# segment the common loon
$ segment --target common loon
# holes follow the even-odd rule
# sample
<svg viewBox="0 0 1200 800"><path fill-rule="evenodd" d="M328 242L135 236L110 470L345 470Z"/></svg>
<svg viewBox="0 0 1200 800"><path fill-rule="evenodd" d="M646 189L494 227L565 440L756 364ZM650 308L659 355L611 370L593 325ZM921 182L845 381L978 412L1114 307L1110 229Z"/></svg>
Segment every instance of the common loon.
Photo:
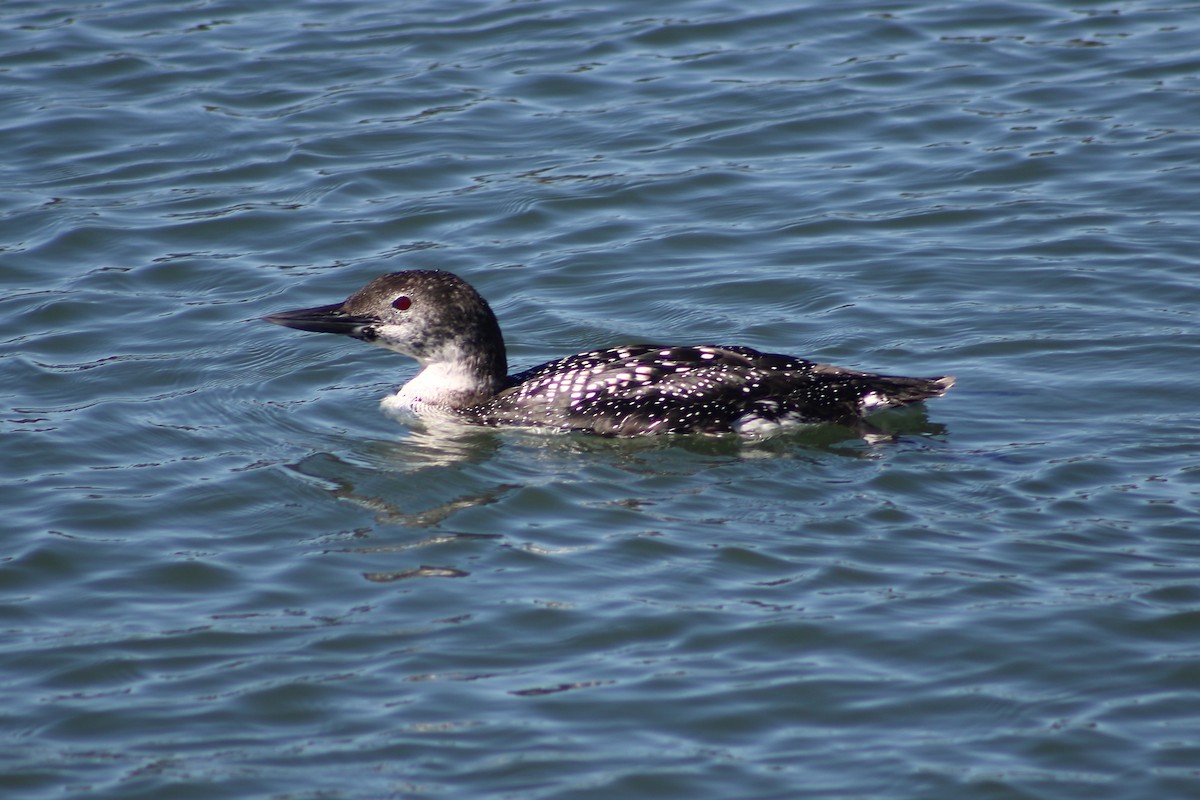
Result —
<svg viewBox="0 0 1200 800"><path fill-rule="evenodd" d="M912 378L862 372L737 346L670 346L639 344L585 352L548 362L509 377L504 341L496 317L483 297L462 278L445 271L415 270L381 275L341 303L277 313L264 317L264 321L304 331L343 334L408 355L421 365L416 376L381 403L387 412L408 412L421 417L449 417L477 425L513 425L623 437L675 433L736 433L761 438L801 424L825 423L855 424L869 411L943 395L954 383L954 377Z"/></svg>

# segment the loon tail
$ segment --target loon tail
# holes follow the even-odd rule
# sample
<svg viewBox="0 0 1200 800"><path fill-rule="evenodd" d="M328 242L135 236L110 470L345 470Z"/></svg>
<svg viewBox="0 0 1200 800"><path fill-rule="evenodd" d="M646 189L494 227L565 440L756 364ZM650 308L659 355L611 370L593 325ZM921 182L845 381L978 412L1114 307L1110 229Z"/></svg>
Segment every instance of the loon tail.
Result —
<svg viewBox="0 0 1200 800"><path fill-rule="evenodd" d="M954 376L944 376L932 378L913 378L894 376L878 375L866 383L865 391L860 400L860 407L862 412L880 408L899 406L943 395L954 385L956 380Z"/></svg>

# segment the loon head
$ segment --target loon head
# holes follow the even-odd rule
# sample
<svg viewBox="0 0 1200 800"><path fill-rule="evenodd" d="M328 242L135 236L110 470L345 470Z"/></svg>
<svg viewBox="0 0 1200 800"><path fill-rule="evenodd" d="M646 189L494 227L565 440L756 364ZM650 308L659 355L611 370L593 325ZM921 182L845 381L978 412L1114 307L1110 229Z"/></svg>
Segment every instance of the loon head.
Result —
<svg viewBox="0 0 1200 800"><path fill-rule="evenodd" d="M505 348L498 322L484 298L462 279L446 271L415 270L386 274L375 279L341 303L281 312L263 317L264 321L304 331L342 334L410 356L423 367L434 365L474 374L490 382L502 381L507 373Z"/></svg>

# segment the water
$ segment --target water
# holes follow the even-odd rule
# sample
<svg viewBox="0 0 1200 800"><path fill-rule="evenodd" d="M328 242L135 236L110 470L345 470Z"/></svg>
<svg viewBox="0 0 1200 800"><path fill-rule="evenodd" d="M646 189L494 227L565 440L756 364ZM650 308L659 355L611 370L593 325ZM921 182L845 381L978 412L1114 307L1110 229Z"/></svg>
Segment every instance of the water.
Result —
<svg viewBox="0 0 1200 800"><path fill-rule="evenodd" d="M0 543L0 793L19 798L483 798L1167 798L1200 793L1200 462L1197 458L1196 134L1200 133L1200 17L1194 4L1019 2L963 3L109 2L8 2L1 8L0 389L4 525ZM513 369L584 349L637 340L742 344L867 369L960 377L947 398L878 419L896 440L872 445L834 427L758 443L696 438L630 442L482 430L451 436L382 417L376 401L412 372L405 359L352 342L258 323L262 313L337 301L382 271L436 266L462 273L491 300L505 326Z"/></svg>

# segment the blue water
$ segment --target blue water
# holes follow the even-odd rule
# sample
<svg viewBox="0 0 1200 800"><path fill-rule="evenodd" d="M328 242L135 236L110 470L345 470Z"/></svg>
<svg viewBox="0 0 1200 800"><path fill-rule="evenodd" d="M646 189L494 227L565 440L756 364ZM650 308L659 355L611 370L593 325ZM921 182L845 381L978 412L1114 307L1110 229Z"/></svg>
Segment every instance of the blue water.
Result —
<svg viewBox="0 0 1200 800"><path fill-rule="evenodd" d="M1200 8L1187 3L551 2L26 2L0 4L0 499L0 795L17 798L895 798L1178 798L1200 795L1200 333L1199 328ZM411 361L348 339L297 333L257 321L271 311L336 302L379 273L408 268L450 268L478 286L503 321L513 370L584 349L634 341L741 344L862 369L960 378L947 397L876 419L894 438L870 443L832 426L760 442L690 436L631 442L486 429L450 433L384 417L376 403L414 372Z"/></svg>

